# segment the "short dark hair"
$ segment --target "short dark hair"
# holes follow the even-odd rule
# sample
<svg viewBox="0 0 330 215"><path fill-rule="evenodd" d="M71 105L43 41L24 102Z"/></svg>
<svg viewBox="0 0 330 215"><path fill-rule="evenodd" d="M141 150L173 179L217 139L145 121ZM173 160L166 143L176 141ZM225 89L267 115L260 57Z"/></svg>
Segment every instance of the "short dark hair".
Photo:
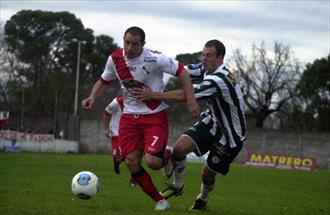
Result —
<svg viewBox="0 0 330 215"><path fill-rule="evenodd" d="M129 33L135 36L140 36L141 38L141 42L144 43L145 43L145 32L143 31L144 30L138 27L134 26L129 28L125 31L124 35L124 39L127 34L128 33Z"/></svg>
<svg viewBox="0 0 330 215"><path fill-rule="evenodd" d="M206 42L205 47L214 47L216 50L216 57L220 57L218 56L222 55L224 59L225 56L226 50L226 49L224 45L221 41L214 39L212 40L208 40L210 41Z"/></svg>

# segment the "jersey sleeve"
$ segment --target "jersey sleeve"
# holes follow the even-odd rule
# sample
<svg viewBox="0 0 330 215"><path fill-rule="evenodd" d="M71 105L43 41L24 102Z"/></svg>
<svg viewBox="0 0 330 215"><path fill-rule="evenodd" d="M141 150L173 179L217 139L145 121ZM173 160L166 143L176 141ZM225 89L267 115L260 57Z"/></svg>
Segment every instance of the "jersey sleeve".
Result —
<svg viewBox="0 0 330 215"><path fill-rule="evenodd" d="M185 66L185 68L187 71L189 75L192 80L199 79L203 79L204 74L205 72L203 68L202 63L197 63L199 64L189 64Z"/></svg>
<svg viewBox="0 0 330 215"><path fill-rule="evenodd" d="M206 99L211 97L215 97L219 95L221 90L221 86L226 84L222 83L218 83L220 82L224 82L220 79L216 79L208 78L209 79L205 79L201 82L197 84L194 84L193 87L195 91L195 95L196 99L200 100L202 99Z"/></svg>
<svg viewBox="0 0 330 215"><path fill-rule="evenodd" d="M117 112L120 107L120 105L117 100L116 98L114 99L113 99L111 103L105 108L105 113L108 113L110 115L116 112Z"/></svg>
<svg viewBox="0 0 330 215"><path fill-rule="evenodd" d="M110 84L111 81L116 79L116 71L114 63L112 58L111 55L110 55L106 63L105 68L103 72L100 77L100 81L101 80L103 84Z"/></svg>
<svg viewBox="0 0 330 215"><path fill-rule="evenodd" d="M222 97L224 100L228 100L229 96L229 88L224 79L226 77L222 77L215 75L207 75L207 76L203 81L198 84L194 84L193 86L195 91L195 95L196 99L200 100L201 99L206 99L212 97Z"/></svg>
<svg viewBox="0 0 330 215"><path fill-rule="evenodd" d="M162 72L177 76L179 76L182 71L183 73L184 67L185 66L178 61L172 58L165 56L167 55L159 54L158 57L158 61L160 69Z"/></svg>

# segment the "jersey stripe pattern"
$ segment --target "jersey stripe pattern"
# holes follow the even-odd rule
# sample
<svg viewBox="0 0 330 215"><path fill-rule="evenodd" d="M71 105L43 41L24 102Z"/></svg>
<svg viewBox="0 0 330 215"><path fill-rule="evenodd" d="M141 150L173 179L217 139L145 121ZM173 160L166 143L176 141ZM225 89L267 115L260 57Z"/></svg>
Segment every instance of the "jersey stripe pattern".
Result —
<svg viewBox="0 0 330 215"><path fill-rule="evenodd" d="M108 59L104 70L100 78L102 82L106 84L111 82L113 80L117 79L121 84L122 93L124 97L124 113L131 114L137 114L141 115L158 113L168 108L165 102L156 100L142 101L137 101L132 93L130 93L123 83L124 81L133 80L140 82L144 85L149 87L153 92L163 92L165 88L163 77L164 73L172 75L179 75L183 70L183 65L176 60L168 57L160 53L144 48L141 54L135 58L129 59L125 56L124 50L121 48L111 54Z"/></svg>
<svg viewBox="0 0 330 215"><path fill-rule="evenodd" d="M207 99L207 110L203 113L207 115L215 122L217 129L221 129L222 136L220 139L220 144L229 146L232 148L242 144L246 139L246 129L244 113L244 102L242 93L239 84L237 84L234 77L224 65L221 65L216 71L210 74L205 73L202 81L198 84L194 84L195 96L198 100L203 99ZM188 74L190 72L188 66ZM202 70L201 66L199 70ZM194 72L196 76L196 71L194 71Z"/></svg>

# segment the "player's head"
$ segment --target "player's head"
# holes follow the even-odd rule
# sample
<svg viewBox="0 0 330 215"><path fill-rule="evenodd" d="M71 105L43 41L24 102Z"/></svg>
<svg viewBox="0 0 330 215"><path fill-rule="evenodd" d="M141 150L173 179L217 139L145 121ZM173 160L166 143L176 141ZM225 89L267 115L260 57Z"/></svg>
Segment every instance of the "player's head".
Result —
<svg viewBox="0 0 330 215"><path fill-rule="evenodd" d="M202 53L202 61L204 69L209 73L211 73L215 71L222 63L223 65L223 61L225 54L226 50L224 45L223 44L223 43L218 40L209 40L209 41L205 43Z"/></svg>
<svg viewBox="0 0 330 215"><path fill-rule="evenodd" d="M125 31L123 41L124 39L124 48L126 57L131 59L132 58L138 57L141 53L143 49L143 47L145 43L145 33L141 28L134 26L129 28Z"/></svg>

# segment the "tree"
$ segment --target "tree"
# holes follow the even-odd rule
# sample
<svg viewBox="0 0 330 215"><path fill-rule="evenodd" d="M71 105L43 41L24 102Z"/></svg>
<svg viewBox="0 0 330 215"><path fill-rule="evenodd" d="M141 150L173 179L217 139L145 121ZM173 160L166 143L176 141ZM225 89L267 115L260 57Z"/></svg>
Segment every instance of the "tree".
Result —
<svg viewBox="0 0 330 215"><path fill-rule="evenodd" d="M109 56L109 54L119 48L117 44L115 44L113 38L106 35L101 35L96 37L94 41L94 46L92 54L90 55L88 59L91 64L91 70L93 71L91 74L94 79L99 77L102 72L103 72L105 64Z"/></svg>
<svg viewBox="0 0 330 215"><path fill-rule="evenodd" d="M88 96L95 81L99 78L103 71L107 60L110 54L114 51L119 48L117 44L115 44L113 38L109 36L105 35L100 35L95 37L93 44L93 51L87 55L85 53L85 61L89 63L87 65L90 72L80 78L80 92L79 94L81 99ZM103 113L104 109L114 97L120 96L120 86L116 80L105 91L103 95L107 96L101 96L95 104L93 110L88 112L84 111L80 112L80 116L87 118L101 118Z"/></svg>
<svg viewBox="0 0 330 215"><path fill-rule="evenodd" d="M80 84L84 83L89 79L93 79L100 74L101 67L98 65L104 65L109 53L117 47L113 42L113 38L106 36L94 37L92 30L84 27L81 21L75 17L75 15L68 12L57 12L22 10L10 18L5 25L5 39L9 53L14 54L19 62L23 63L27 66L22 70L18 71L18 75L23 78L25 83L29 86L27 90L28 105L30 110L40 114L49 114L53 113L54 107L54 94L59 96L58 104L60 111L71 112L73 107L77 61L78 40L85 42L81 46L80 75ZM15 96L20 94L14 90L9 93ZM102 64L99 63L102 59Z"/></svg>
<svg viewBox="0 0 330 215"><path fill-rule="evenodd" d="M48 12L40 11L22 10L10 18L5 25L5 40L11 53L15 53L19 61L24 63L29 66L24 71L20 71L20 76L25 78L27 87L31 95L28 94L30 109L38 113L51 113L53 109L53 105L54 91L60 91L62 96L61 101L72 102L70 98L74 91L74 73L76 65L77 52L72 50L77 50L77 44L72 40L74 38L92 43L94 38L91 30L84 28L81 22L73 14L66 12ZM87 51L91 51L91 47Z"/></svg>
<svg viewBox="0 0 330 215"><path fill-rule="evenodd" d="M26 69L27 65L23 63L18 61L17 56L13 53L9 52L9 48L5 41L3 25L1 22L0 37L0 105L2 109L9 110L9 109L13 110L15 107L11 105L9 92L12 90L17 89L17 86L22 86L24 82L24 77L20 76L20 73Z"/></svg>
<svg viewBox="0 0 330 215"><path fill-rule="evenodd" d="M189 54L190 53L181 54L177 55L176 58L177 60L186 65L189 64L195 64L201 62L201 54L203 53L199 52L195 52L197 53Z"/></svg>
<svg viewBox="0 0 330 215"><path fill-rule="evenodd" d="M9 67L10 63L8 62L9 60L9 55L5 53L7 53L7 49L4 38L4 32L2 28L2 23L0 23L0 68L0 103L3 108L5 107L8 108L8 100L7 96L6 91L7 86L6 85L11 78L10 76Z"/></svg>
<svg viewBox="0 0 330 215"><path fill-rule="evenodd" d="M306 128L312 130L326 131L330 131L330 124L329 126L330 118L330 53L328 56L320 59L315 60L313 63L307 64L305 69L299 81L297 88L299 97L302 100L299 106L297 105L292 113L292 121L296 127L302 128Z"/></svg>
<svg viewBox="0 0 330 215"><path fill-rule="evenodd" d="M243 89L244 99L248 109L247 113L256 119L256 127L262 128L266 118L271 114L281 110L282 106L284 105L296 96L295 88L300 74L299 68L299 62L294 57L289 47L275 41L273 53L271 58L267 50L263 41L259 47L253 44L251 59L243 55L240 49L235 49L232 60L234 65L233 66L241 80L240 81Z"/></svg>

